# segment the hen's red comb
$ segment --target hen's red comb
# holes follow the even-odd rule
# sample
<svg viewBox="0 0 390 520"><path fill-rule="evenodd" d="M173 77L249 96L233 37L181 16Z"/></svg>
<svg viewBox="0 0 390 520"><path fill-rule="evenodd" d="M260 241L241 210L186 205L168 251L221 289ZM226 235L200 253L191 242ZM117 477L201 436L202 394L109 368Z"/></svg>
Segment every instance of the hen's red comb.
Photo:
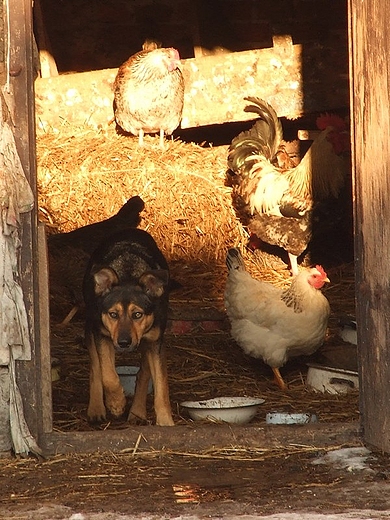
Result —
<svg viewBox="0 0 390 520"><path fill-rule="evenodd" d="M347 126L345 122L341 117L336 114L331 114L325 113L317 117L316 122L317 128L324 131L327 127L332 126L336 129L340 131L346 130Z"/></svg>
<svg viewBox="0 0 390 520"><path fill-rule="evenodd" d="M326 278L327 276L327 274L321 265L316 265L316 269L320 272L323 277Z"/></svg>

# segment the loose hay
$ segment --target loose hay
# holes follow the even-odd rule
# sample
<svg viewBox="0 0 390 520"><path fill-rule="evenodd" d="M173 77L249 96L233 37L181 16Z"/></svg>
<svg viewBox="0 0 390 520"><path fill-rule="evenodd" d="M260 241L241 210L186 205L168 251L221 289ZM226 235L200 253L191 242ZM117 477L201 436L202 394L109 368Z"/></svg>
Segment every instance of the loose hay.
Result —
<svg viewBox="0 0 390 520"><path fill-rule="evenodd" d="M38 140L39 204L43 219L57 226L57 231L69 231L78 227L110 217L133 195L139 195L145 202L146 207L141 226L153 235L171 261L180 260L210 263L224 262L226 246L239 243L243 232L236 218L230 202L230 189L224 186L226 167L226 147L202 147L195 144L178 141L167 141L165 150L161 151L152 137L146 140L147 146L139 149L136 139L117 135L113 129L99 134L89 131L75 137L63 137L51 134L44 135Z"/></svg>
<svg viewBox="0 0 390 520"><path fill-rule="evenodd" d="M247 233L238 221L232 208L230 190L225 184L227 146L214 147L167 140L165 151L158 148L158 140L147 136L145 148L138 148L137 139L116 134L113 127L101 133L81 129L72 135L42 134L37 141L38 179L40 218L48 224L48 233L65 232L110 217L133 195L138 195L146 202L140 226L152 234L168 259L174 277L183 284L183 290L172 294L171 305L174 309L189 308L196 313L197 306L206 302L223 311L223 292L226 278L225 255L228 247L237 246L242 249L249 271L253 274L280 286L289 283L290 273L281 259L273 254L246 251ZM352 421L358 419L358 404L357 393L335 396L313 393L305 387L306 361L291 361L282 371L290 388L288 393L281 392L271 381L271 370L261 362L246 356L232 340L227 329L205 333L201 328L188 334L167 334L171 396L176 423L187 423L189 419L181 415L180 401L230 395L261 397L266 400L253 424L263 423L267 411L314 411L321 421ZM54 429L64 431L92 429L86 422L89 362L87 353L83 346L83 316L81 311L66 329L57 327L73 305L72 297L64 291L64 277L51 267L52 354L61 361L61 379L53 383ZM354 313L354 292L353 265L342 265L328 272L333 284L326 290L333 312L339 314ZM331 332L326 345L334 346L337 319L333 313L330 323ZM64 256L65 264L85 262L85 257L71 258ZM117 361L135 364L139 361L135 354ZM105 424L101 428L124 428L125 423ZM80 279L74 278L75 285L80 285ZM69 288L71 293L78 291L76 287Z"/></svg>

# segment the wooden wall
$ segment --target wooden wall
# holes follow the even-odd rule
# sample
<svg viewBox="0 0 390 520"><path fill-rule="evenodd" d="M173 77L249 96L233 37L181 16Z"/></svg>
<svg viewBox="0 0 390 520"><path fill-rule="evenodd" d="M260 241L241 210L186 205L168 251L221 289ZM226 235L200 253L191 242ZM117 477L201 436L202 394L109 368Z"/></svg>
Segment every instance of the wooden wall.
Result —
<svg viewBox="0 0 390 520"><path fill-rule="evenodd" d="M331 57L334 67L333 75L345 73L345 54L347 46L346 29L347 0L293 0L159 0L77 0L55 2L52 0L39 0L45 26L60 73L86 71L116 68L133 53L139 50L145 38L155 38L165 46L175 46L183 59L195 57L194 47L200 47L204 55L224 51L234 52L272 47L272 40L275 35L290 35L294 44L300 44L317 54L312 64Z"/></svg>
<svg viewBox="0 0 390 520"><path fill-rule="evenodd" d="M388 36L388 22L390 15L390 0L350 0L350 41L352 117L353 121L353 161L355 172L355 227L356 287L359 359L360 363L360 395L361 423L365 442L390 453L390 235L390 101L389 97L390 83L390 40Z"/></svg>

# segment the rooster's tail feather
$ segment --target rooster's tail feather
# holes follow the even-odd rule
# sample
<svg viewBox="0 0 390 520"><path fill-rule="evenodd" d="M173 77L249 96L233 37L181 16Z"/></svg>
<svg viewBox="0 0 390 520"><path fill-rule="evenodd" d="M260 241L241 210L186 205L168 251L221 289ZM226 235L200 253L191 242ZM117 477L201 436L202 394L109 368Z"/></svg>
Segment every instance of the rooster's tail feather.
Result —
<svg viewBox="0 0 390 520"><path fill-rule="evenodd" d="M252 104L246 106L244 112L252 112L256 114L260 117L250 129L241 133L232 140L229 150L228 159L228 166L234 173L239 174L244 171L249 172L252 166L252 161L247 159L253 155L263 155L267 160L272 161L276 153L283 138L283 133L281 124L274 109L265 101L255 97L246 97L245 100Z"/></svg>
<svg viewBox="0 0 390 520"><path fill-rule="evenodd" d="M226 262L229 271L235 270L242 271L246 271L245 264L242 256L240 252L237 248L230 248L227 253Z"/></svg>

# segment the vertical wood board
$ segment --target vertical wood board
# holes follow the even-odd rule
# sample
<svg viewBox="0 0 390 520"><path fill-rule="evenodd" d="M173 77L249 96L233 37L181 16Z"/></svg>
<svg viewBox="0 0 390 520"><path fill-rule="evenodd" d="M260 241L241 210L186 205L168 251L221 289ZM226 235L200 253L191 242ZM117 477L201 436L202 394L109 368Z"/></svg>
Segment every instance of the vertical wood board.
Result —
<svg viewBox="0 0 390 520"><path fill-rule="evenodd" d="M390 0L349 0L350 21L351 98L354 126L353 133L354 195L356 282L357 320L358 325L360 376L360 399L363 433L366 442L390 453L390 262L389 258L390 244L390 107L389 93L390 81L388 22L390 15Z"/></svg>
<svg viewBox="0 0 390 520"><path fill-rule="evenodd" d="M35 116L33 80L33 63L32 18L32 3L28 0L9 0L9 6L10 76L6 94L11 111L11 116L13 120L15 141L24 171L36 196L35 126ZM32 361L16 361L17 380L23 399L25 418L32 434L38 438L42 428L41 386L40 364L36 362L40 343L40 333L38 325L39 307L38 276L37 259L35 255L37 248L37 203L32 212L21 215L22 226L21 233L21 239L22 245L19 266L22 288L29 322L32 353Z"/></svg>
<svg viewBox="0 0 390 520"><path fill-rule="evenodd" d="M49 271L46 233L46 229L44 223L39 223L38 228L38 249L37 254L38 260L39 282L39 310L40 346L39 351L40 357L36 361L40 363L41 381L42 407L42 419L43 423L42 428L44 433L51 432L53 427L52 404L52 387L51 364L50 337L49 286L48 271Z"/></svg>

